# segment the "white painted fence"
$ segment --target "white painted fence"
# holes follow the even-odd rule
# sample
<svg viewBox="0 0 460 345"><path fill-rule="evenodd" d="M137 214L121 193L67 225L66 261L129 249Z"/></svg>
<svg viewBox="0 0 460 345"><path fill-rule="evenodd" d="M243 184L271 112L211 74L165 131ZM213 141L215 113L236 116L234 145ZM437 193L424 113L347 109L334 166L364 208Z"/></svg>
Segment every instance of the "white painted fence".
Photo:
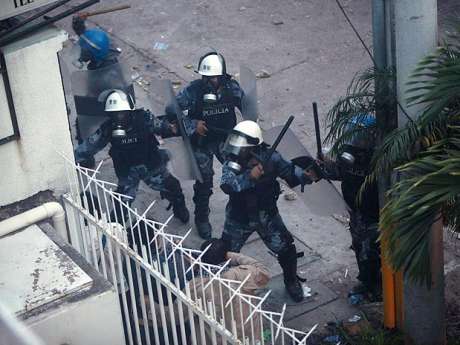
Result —
<svg viewBox="0 0 460 345"><path fill-rule="evenodd" d="M306 344L307 334L283 326L284 307L279 313L263 310L263 303L270 292L262 297L244 294L244 285L247 278L242 282L229 280L222 277L229 262L222 266L209 265L201 261L204 252L184 247L183 243L190 231L184 236L168 234L166 230L171 216L165 224L146 219L145 215L154 202L149 207L143 214L139 214L122 201L122 196L112 190L116 185L96 178L98 171L75 166L71 161L65 158L69 192L63 198L68 220L71 243L102 275L114 284L119 297L127 344L172 344L177 345L194 344ZM128 211L119 219L108 220L112 211L117 203L121 203Z"/></svg>

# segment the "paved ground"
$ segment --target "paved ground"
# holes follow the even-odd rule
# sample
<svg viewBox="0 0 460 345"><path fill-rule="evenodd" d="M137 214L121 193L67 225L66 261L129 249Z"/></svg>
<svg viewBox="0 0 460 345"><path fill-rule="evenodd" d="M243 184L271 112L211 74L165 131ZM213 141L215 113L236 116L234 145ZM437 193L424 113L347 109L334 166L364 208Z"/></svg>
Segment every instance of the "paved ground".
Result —
<svg viewBox="0 0 460 345"><path fill-rule="evenodd" d="M184 66L191 64L195 66L201 54L211 47L223 53L227 60L229 73L237 73L239 64L244 63L256 72L265 70L272 76L258 80L261 120L261 125L266 128L283 123L289 115L297 116L292 128L311 152L315 152L315 141L310 102L318 101L321 118L344 91L354 74L370 65L370 61L340 12L334 0L288 0L284 1L262 0L236 0L232 1L212 0L160 0L156 1L138 0L131 3L131 10L91 18L89 26L98 25L110 33L116 44L123 49L123 57L133 69L133 75L138 73L143 79L148 80L159 75L184 84L197 77L192 70ZM306 255L300 262L299 270L316 294L314 298L300 305L294 305L284 294L279 275L281 271L274 258L268 254L259 238L253 236L243 251L262 258L270 268L273 276L271 287L278 299L270 302L272 307L278 308L281 300L288 303L287 319L292 326L305 331L318 322L322 327L327 321L349 318L359 311L346 302L346 292L353 283L357 271L350 245L350 238L345 226L331 215L321 217L310 212L300 200L288 201L281 197L279 204L284 220L296 239L297 246L304 250ZM368 44L371 40L371 2L367 0L342 0L353 22ZM211 217L216 237L221 233L226 197L217 187L221 167L217 164ZM157 195L142 184L135 204L142 212ZM166 203L161 200L149 215L161 219L167 218ZM453 1L439 1L441 13L451 13L460 6ZM106 160L102 169L104 178L115 179L111 162ZM169 231L184 233L192 224L184 226L173 220ZM184 181L183 185L188 203L191 209L192 183ZM93 9L119 4L125 1L105 0ZM148 107L148 97L138 87L139 103ZM187 245L198 246L201 240L192 232ZM67 62L71 59L71 49L67 49L62 56ZM66 29L70 29L70 18L60 24ZM164 43L165 50L155 49L155 43ZM107 153L103 152L97 158L107 158Z"/></svg>

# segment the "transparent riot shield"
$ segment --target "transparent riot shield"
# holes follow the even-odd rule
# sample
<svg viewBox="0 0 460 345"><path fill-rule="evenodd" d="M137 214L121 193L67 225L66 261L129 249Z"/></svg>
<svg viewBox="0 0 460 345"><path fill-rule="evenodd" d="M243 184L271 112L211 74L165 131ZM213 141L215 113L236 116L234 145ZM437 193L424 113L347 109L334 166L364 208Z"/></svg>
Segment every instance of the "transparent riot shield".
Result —
<svg viewBox="0 0 460 345"><path fill-rule="evenodd" d="M197 180L202 182L202 176L197 163L191 146L190 139L185 130L183 117L183 113L178 104L170 80L153 79L150 84L150 102L155 114L168 114L166 116L170 122L174 123L177 127L178 132L176 137L165 138L163 146L169 151L171 167L175 176L181 179L188 180Z"/></svg>
<svg viewBox="0 0 460 345"><path fill-rule="evenodd" d="M79 130L81 139L84 139L93 133L107 118L104 113L105 97L109 90L116 89L122 90L130 94L134 97L134 89L130 78L129 69L120 63L116 63L99 69L91 70L78 70L71 73L71 86L77 114Z"/></svg>
<svg viewBox="0 0 460 345"><path fill-rule="evenodd" d="M248 120L257 121L258 117L257 89L256 81L256 77L253 71L247 67L241 64L240 69L240 85L243 90L245 95L242 100L242 115L244 120Z"/></svg>
<svg viewBox="0 0 460 345"><path fill-rule="evenodd" d="M300 186L294 188L307 207L314 214L322 216L330 216L334 214L343 214L347 212L348 208L340 193L333 184L329 181L323 179L305 187L303 193ZM310 154L291 129L288 129L276 150L286 159L292 161L303 168L302 164L303 158L312 158ZM263 132L263 137L265 142L271 146L284 126L277 126Z"/></svg>

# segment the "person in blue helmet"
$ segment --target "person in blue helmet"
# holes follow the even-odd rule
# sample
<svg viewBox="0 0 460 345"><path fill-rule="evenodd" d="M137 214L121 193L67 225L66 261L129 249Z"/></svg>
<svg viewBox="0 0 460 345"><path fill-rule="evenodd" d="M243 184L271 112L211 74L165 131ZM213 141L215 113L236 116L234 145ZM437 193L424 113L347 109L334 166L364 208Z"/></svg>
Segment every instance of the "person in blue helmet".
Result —
<svg viewBox="0 0 460 345"><path fill-rule="evenodd" d="M199 235L204 239L211 239L212 227L209 221L209 201L212 194L214 169L213 165L214 155L222 164L224 160L222 149L228 134L237 123L235 108L241 109L241 104L244 93L238 82L227 73L224 57L216 52L209 52L200 58L197 72L202 78L193 81L182 90L176 97L180 108L188 114L184 117L186 130L190 136L193 151L203 178L202 182L196 181L193 187L194 191L193 199L195 206L195 225ZM166 113L174 113L168 109Z"/></svg>
<svg viewBox="0 0 460 345"><path fill-rule="evenodd" d="M111 47L110 39L104 31L97 29L87 29L83 18L79 16L74 16L72 22L72 27L74 31L79 37L78 43L81 50L80 56L78 60L82 63L87 63L87 70L95 70L113 65L118 63L118 58L119 52ZM93 156L89 156L85 161L81 162L81 165L88 168L95 168L95 160ZM76 137L78 144L82 144L83 140L78 123L78 117L75 122L77 132Z"/></svg>
<svg viewBox="0 0 460 345"><path fill-rule="evenodd" d="M111 48L111 44L110 39L106 32L98 29L87 29L83 18L79 16L75 16L72 21L72 27L74 31L79 37L78 43L81 49L81 54L79 60L82 62L88 63L87 68L89 70L93 70L109 66L118 62L118 58L119 52L116 50Z"/></svg>
<svg viewBox="0 0 460 345"><path fill-rule="evenodd" d="M379 220L379 210L378 187L376 182L369 183L359 198L360 190L367 176L370 172L370 166L376 142L376 121L374 115L364 114L354 116L346 127L344 135L351 137L340 147L340 153L335 161L325 158L321 163L327 179L341 181L342 194L350 210L350 218L349 225L352 241L352 248L355 253L359 271L358 279L360 283L351 291L349 295L358 294L366 295L370 300L379 300L381 296L381 268L378 224Z"/></svg>

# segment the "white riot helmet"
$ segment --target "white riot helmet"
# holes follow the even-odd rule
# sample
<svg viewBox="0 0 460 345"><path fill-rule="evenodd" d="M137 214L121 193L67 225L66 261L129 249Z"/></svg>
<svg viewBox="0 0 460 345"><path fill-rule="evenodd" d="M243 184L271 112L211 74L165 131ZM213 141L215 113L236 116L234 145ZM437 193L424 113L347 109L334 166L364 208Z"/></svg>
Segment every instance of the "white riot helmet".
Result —
<svg viewBox="0 0 460 345"><path fill-rule="evenodd" d="M105 111L108 112L131 111L134 110L134 101L131 95L127 94L121 90L115 89L107 96L105 104Z"/></svg>
<svg viewBox="0 0 460 345"><path fill-rule="evenodd" d="M111 90L106 99L105 106L105 111L111 113L112 125L112 136L116 138L121 138L127 135L127 130L130 126L130 122L132 117L132 112L135 108L133 99L131 95L126 93L121 90L115 89Z"/></svg>
<svg viewBox="0 0 460 345"><path fill-rule="evenodd" d="M256 122L247 120L248 121L243 121L237 124L229 135L223 149L229 160L229 167L237 172L241 171L241 167L240 163L248 158L250 153L253 148L262 144L263 143L262 130Z"/></svg>
<svg viewBox="0 0 460 345"><path fill-rule="evenodd" d="M200 58L198 66L198 73L203 76L211 77L216 76L221 76L226 74L226 64L224 59L222 55L221 55L216 52L211 52L207 54Z"/></svg>

